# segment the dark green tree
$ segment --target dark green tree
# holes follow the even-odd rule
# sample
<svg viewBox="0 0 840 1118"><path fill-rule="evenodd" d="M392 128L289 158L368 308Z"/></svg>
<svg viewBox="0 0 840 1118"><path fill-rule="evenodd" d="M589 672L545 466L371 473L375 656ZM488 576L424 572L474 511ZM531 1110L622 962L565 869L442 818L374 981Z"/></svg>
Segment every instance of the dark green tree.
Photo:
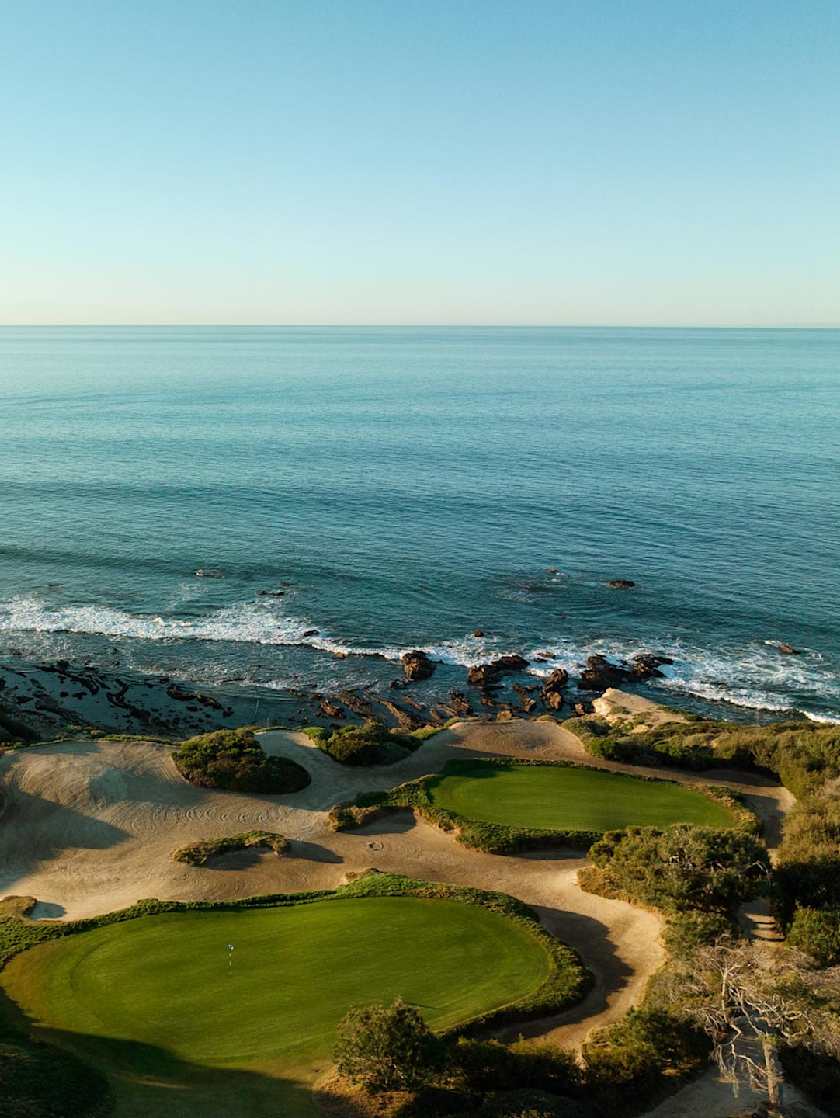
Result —
<svg viewBox="0 0 840 1118"><path fill-rule="evenodd" d="M340 1073L374 1091L415 1089L428 1083L443 1063L445 1045L431 1031L416 1008L397 999L390 1007L379 1003L352 1008L339 1023L334 1057Z"/></svg>

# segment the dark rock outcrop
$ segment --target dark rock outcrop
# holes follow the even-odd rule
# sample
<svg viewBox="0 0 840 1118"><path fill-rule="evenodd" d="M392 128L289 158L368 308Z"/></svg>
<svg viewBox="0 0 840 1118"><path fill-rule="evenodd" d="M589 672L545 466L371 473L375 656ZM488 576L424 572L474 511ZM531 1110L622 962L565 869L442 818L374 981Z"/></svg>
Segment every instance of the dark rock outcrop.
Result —
<svg viewBox="0 0 840 1118"><path fill-rule="evenodd" d="M531 693L536 688L528 688L517 684L513 684L512 690L520 697L520 708L523 713L528 714L532 713L537 707L537 701L533 698Z"/></svg>
<svg viewBox="0 0 840 1118"><path fill-rule="evenodd" d="M418 681L430 678L435 671L436 665L423 650L413 650L402 655L401 660L405 677L408 681Z"/></svg>
<svg viewBox="0 0 840 1118"><path fill-rule="evenodd" d="M453 690L449 692L450 705L458 715L469 716L473 714L472 708L466 696L462 691L457 690Z"/></svg>
<svg viewBox="0 0 840 1118"><path fill-rule="evenodd" d="M614 589L626 590L634 588L636 585L634 581L626 579L614 579L607 582L608 587Z"/></svg>
<svg viewBox="0 0 840 1118"><path fill-rule="evenodd" d="M481 638L485 635L484 631L478 628L473 631L473 637Z"/></svg>
<svg viewBox="0 0 840 1118"><path fill-rule="evenodd" d="M626 667L612 663L604 655L596 654L588 657L585 666L580 675L580 686L586 690L596 690L600 691L619 686L633 677L633 673Z"/></svg>
<svg viewBox="0 0 840 1118"><path fill-rule="evenodd" d="M527 668L528 662L525 658L516 654L501 656L490 663L474 666L468 669L468 684L480 688L485 688L496 685L501 677L507 674L523 671Z"/></svg>
<svg viewBox="0 0 840 1118"><path fill-rule="evenodd" d="M326 697L320 700L319 707L320 711L325 717L335 719L344 719L346 715L345 711L339 706Z"/></svg>
<svg viewBox="0 0 840 1118"><path fill-rule="evenodd" d="M784 655L801 655L801 651L788 643L784 642L780 642L775 646L778 652Z"/></svg>
<svg viewBox="0 0 840 1118"><path fill-rule="evenodd" d="M569 678L567 670L557 667L544 681L541 688L541 696L545 704L552 709L561 709L564 699L562 692L567 685Z"/></svg>
<svg viewBox="0 0 840 1118"><path fill-rule="evenodd" d="M662 665L673 664L673 659L668 657L645 653L634 656L631 663L631 670L634 677L638 679L661 678L664 674L659 670Z"/></svg>

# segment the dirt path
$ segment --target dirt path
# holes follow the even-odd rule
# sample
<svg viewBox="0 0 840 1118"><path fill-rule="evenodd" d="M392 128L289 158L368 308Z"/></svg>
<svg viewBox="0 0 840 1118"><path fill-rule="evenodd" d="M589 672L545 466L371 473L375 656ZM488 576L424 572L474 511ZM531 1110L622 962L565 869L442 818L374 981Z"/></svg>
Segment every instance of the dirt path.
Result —
<svg viewBox="0 0 840 1118"><path fill-rule="evenodd" d="M404 761L386 768L355 770L339 766L298 733L275 731L260 736L265 751L295 758L309 770L313 782L302 792L288 796L248 796L195 788L180 778L165 746L136 742L72 741L27 749L0 757L0 792L7 804L0 832L0 893L37 896L39 917L72 918L111 911L148 896L164 899L234 899L261 893L334 888L351 874L373 867L423 878L504 891L535 907L549 930L578 951L596 976L596 986L579 1006L556 1018L522 1029L529 1035L545 1035L565 1045L579 1045L590 1029L621 1017L641 997L647 978L663 961L659 917L631 905L586 894L577 886L577 871L585 862L578 852L549 851L509 858L472 851L407 812L355 832L337 834L328 829L326 815L331 806L364 790L381 789L438 769L452 757L499 755L580 761L613 771L640 772L636 767L592 760L576 737L554 722L465 722L435 736ZM287 856L245 852L218 859L212 867L192 867L172 861L171 852L180 845L254 828L280 831L293 841ZM702 777L743 790L772 828L783 805L778 789L728 772ZM697 778L673 773L674 779L691 781Z"/></svg>

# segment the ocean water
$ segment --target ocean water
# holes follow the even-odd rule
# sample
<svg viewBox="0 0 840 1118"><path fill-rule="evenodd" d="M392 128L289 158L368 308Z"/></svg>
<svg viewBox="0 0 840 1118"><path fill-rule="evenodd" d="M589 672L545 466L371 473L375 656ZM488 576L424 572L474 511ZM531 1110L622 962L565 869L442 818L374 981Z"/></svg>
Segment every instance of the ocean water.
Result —
<svg viewBox="0 0 840 1118"><path fill-rule="evenodd" d="M656 689L665 697L727 703L733 713L798 711L840 720L840 578L840 331L508 328L55 328L0 328L0 659L67 658L250 688L381 686L395 675L402 650L423 647L446 662L427 687L444 691L464 680L464 666L501 652L549 650L553 659L534 668L576 667L589 652L663 651L676 660ZM636 581L629 592L606 587L613 577ZM777 640L799 647L801 656L779 655ZM199 568L223 577L196 577Z"/></svg>

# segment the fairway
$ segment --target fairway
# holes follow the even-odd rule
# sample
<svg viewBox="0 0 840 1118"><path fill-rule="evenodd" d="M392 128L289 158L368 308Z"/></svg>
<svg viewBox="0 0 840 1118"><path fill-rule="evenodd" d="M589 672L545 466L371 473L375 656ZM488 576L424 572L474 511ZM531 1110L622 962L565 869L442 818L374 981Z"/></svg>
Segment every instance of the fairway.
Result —
<svg viewBox="0 0 840 1118"><path fill-rule="evenodd" d="M400 997L419 1006L434 1028L447 1028L537 991L551 971L547 950L525 926L484 907L447 900L406 897L378 897L317 902L281 908L162 914L109 925L38 946L15 958L0 975L5 990L39 1025L83 1035L84 1047L108 1065L108 1053L119 1047L121 1073L165 1076L170 1058L212 1068L259 1068L262 1073L304 1080L330 1060L337 1022L352 1005Z"/></svg>
<svg viewBox="0 0 840 1118"><path fill-rule="evenodd" d="M635 825L666 826L680 822L722 828L734 826L733 816L726 808L701 793L676 783L644 780L636 777L580 767L541 765L496 766L486 762L457 760L449 763L439 776L428 782L427 787L433 806L465 818L517 828L557 830L605 831Z"/></svg>

